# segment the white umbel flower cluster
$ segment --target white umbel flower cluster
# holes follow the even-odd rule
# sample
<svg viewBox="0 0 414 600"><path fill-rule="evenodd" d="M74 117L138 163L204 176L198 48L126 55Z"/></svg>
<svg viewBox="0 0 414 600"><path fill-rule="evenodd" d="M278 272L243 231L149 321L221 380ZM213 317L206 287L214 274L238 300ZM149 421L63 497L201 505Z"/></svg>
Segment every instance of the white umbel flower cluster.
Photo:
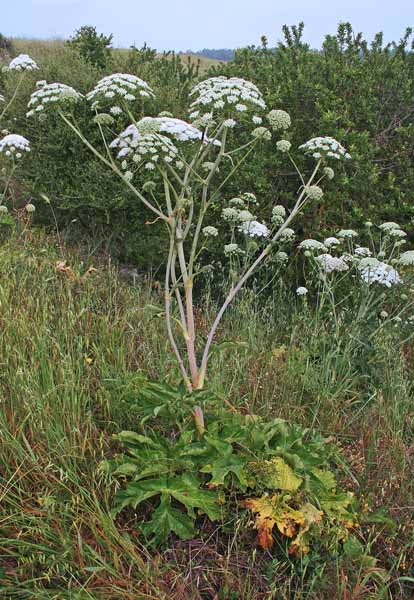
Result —
<svg viewBox="0 0 414 600"><path fill-rule="evenodd" d="M329 237L325 239L323 243L326 248L336 247L337 246L341 244L341 241L339 240L335 237Z"/></svg>
<svg viewBox="0 0 414 600"><path fill-rule="evenodd" d="M205 226L202 230L203 234L207 237L217 237L218 235L218 230L216 227L212 226Z"/></svg>
<svg viewBox="0 0 414 600"><path fill-rule="evenodd" d="M143 166L148 170L154 170L158 162L162 161L170 164L174 163L180 169L182 164L178 157L178 150L174 144L167 136L157 133L151 133L141 134L138 130L136 126L132 124L123 131L116 139L111 142L110 147L118 150L117 158L122 160L121 167L126 171L128 167L128 161L131 160L137 167Z"/></svg>
<svg viewBox="0 0 414 600"><path fill-rule="evenodd" d="M252 132L252 137L257 138L264 139L262 140L270 141L272 136L270 131L265 127L261 126L255 128Z"/></svg>
<svg viewBox="0 0 414 600"><path fill-rule="evenodd" d="M250 220L242 223L238 228L239 232L254 238L255 237L269 237L270 231L266 225L255 220Z"/></svg>
<svg viewBox="0 0 414 600"><path fill-rule="evenodd" d="M28 104L29 111L26 114L27 117L37 115L46 109L51 107L53 108L73 105L79 101L83 96L73 88L65 84L59 83L54 83L48 84L41 80L39 89L32 93L31 98Z"/></svg>
<svg viewBox="0 0 414 600"><path fill-rule="evenodd" d="M273 109L267 114L267 118L272 129L277 130L281 129L286 130L291 126L291 120L290 116L286 111L278 109Z"/></svg>
<svg viewBox="0 0 414 600"><path fill-rule="evenodd" d="M207 79L197 84L190 92L190 97L194 98L190 107L191 115L191 119L199 119L202 115L203 109L219 113L232 114L245 112L249 108L258 108L264 110L266 105L261 93L257 87L253 83L240 78L228 78L224 76L220 76Z"/></svg>
<svg viewBox="0 0 414 600"><path fill-rule="evenodd" d="M279 239L283 242L292 242L295 238L295 233L293 229L287 227L282 230L282 231L279 236Z"/></svg>
<svg viewBox="0 0 414 600"><path fill-rule="evenodd" d="M365 247L359 247L359 246L355 248L354 253L356 256L361 257L369 257L373 254L372 253L369 248Z"/></svg>
<svg viewBox="0 0 414 600"><path fill-rule="evenodd" d="M291 147L291 142L287 140L282 139L277 142L276 145L277 150L281 152L282 153L286 153L290 151Z"/></svg>
<svg viewBox="0 0 414 600"><path fill-rule="evenodd" d="M398 230L401 228L400 227L397 223L393 222L386 222L379 225L379 229L382 231L387 233L393 230Z"/></svg>
<svg viewBox="0 0 414 600"><path fill-rule="evenodd" d="M315 137L298 147L306 154L310 155L317 160L324 158L325 159L350 159L351 155L346 150L338 141L331 137Z"/></svg>
<svg viewBox="0 0 414 600"><path fill-rule="evenodd" d="M134 101L138 98L154 98L155 96L153 91L147 82L134 75L122 73L115 73L102 78L96 85L94 89L86 95L87 100L92 102L92 109L102 108L106 108L114 105L118 106L120 102L130 103ZM117 111L117 114L122 114Z"/></svg>
<svg viewBox="0 0 414 600"><path fill-rule="evenodd" d="M176 140L181 142L192 141L199 141L203 140L206 144L211 141L198 129L192 125L180 119L168 117L144 117L136 124L138 132L142 134L151 133L159 133L171 136ZM215 140L213 143L216 145L221 145L219 141Z"/></svg>
<svg viewBox="0 0 414 600"><path fill-rule="evenodd" d="M377 282L389 288L395 284L401 283L401 280L397 271L387 264L374 259L367 259L361 262L359 266L362 279L370 285L375 282Z"/></svg>
<svg viewBox="0 0 414 600"><path fill-rule="evenodd" d="M8 71L16 71L20 72L25 71L32 71L40 69L37 64L29 55L25 54L20 54L12 60L9 64L7 68Z"/></svg>
<svg viewBox="0 0 414 600"><path fill-rule="evenodd" d="M20 135L16 134L8 134L0 140L0 153L4 154L7 158L11 159L15 159L19 160L25 153L30 152L30 144L28 140L24 137Z"/></svg>
<svg viewBox="0 0 414 600"><path fill-rule="evenodd" d="M305 191L308 198L312 201L318 201L322 198L324 194L322 189L319 186L315 185L305 186Z"/></svg>
<svg viewBox="0 0 414 600"><path fill-rule="evenodd" d="M406 251L400 255L398 262L401 265L406 266L410 266L414 265L414 251Z"/></svg>
<svg viewBox="0 0 414 600"><path fill-rule="evenodd" d="M239 247L237 243L231 243L224 246L224 254L227 256L241 255L245 252Z"/></svg>
<svg viewBox="0 0 414 600"><path fill-rule="evenodd" d="M302 286L301 286L296 289L296 294L299 296L306 296L308 293L308 289L306 287Z"/></svg>
<svg viewBox="0 0 414 600"><path fill-rule="evenodd" d="M340 230L337 235L339 237L337 238L347 239L351 239L355 237L358 237L358 233L356 231L349 229L350 230L342 229L344 230Z"/></svg>
<svg viewBox="0 0 414 600"><path fill-rule="evenodd" d="M286 216L286 210L284 206L280 205L276 205L272 210L272 215L271 220L274 225L281 225L284 223Z"/></svg>
<svg viewBox="0 0 414 600"><path fill-rule="evenodd" d="M327 252L327 249L323 243L313 239L305 239L299 244L299 248L303 250L308 250L312 252Z"/></svg>
<svg viewBox="0 0 414 600"><path fill-rule="evenodd" d="M404 231L400 229L392 229L387 232L387 234L388 236L394 238L399 238L401 239L406 237L407 235L408 234Z"/></svg>
<svg viewBox="0 0 414 600"><path fill-rule="evenodd" d="M327 274L337 271L338 272L347 271L349 267L345 260L340 257L334 257L329 254L322 254L315 258L323 272Z"/></svg>

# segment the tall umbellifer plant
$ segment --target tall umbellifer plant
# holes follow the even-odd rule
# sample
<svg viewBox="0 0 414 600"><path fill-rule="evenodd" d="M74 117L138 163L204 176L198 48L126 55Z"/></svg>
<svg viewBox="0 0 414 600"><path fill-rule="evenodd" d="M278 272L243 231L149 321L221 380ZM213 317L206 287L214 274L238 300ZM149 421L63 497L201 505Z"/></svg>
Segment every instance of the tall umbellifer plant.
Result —
<svg viewBox="0 0 414 600"><path fill-rule="evenodd" d="M202 389L205 382L210 351L217 328L227 308L246 282L277 247L295 236L290 224L309 202L322 199L321 180L334 176L328 161L351 158L338 141L328 137L314 138L301 146L301 150L310 156L314 163L308 178L301 174L290 152L291 144L286 138L272 142L273 135L288 130L291 116L283 110L268 111L260 90L253 83L237 78L213 77L201 82L191 90L189 123L162 112L158 117L137 118L155 95L147 83L135 76L124 74L114 74L101 80L85 98L68 86L43 82L30 99L28 116L46 119L49 111L57 111L61 118L103 163L125 182L130 191L166 226L169 237L165 276L165 313L168 335L186 385L190 391ZM260 151L260 144L274 143L275 150L287 154L298 173L300 186L294 206L289 210L282 206L274 206L268 225L257 220L251 211L255 198L251 193L223 202L221 226L212 226L210 214L216 214L223 187L254 151ZM193 291L195 278L203 271L202 254L210 237L222 236L222 225L226 225L229 236L222 248L232 264L232 284L224 301L212 322L206 339L201 342L195 317ZM76 106L83 102L90 102L94 121L102 134L102 146L98 148L91 143L76 123ZM233 129L251 128L251 138L239 148L232 145ZM131 124L114 138L112 133L118 119L130 118ZM178 318L173 317L173 303L176 303ZM185 346L177 340L177 330L183 338Z"/></svg>
<svg viewBox="0 0 414 600"><path fill-rule="evenodd" d="M15 175L18 165L27 155L30 151L30 142L24 137L18 134L11 133L4 128L4 121L10 108L16 99L22 84L28 72L36 72L39 68L35 61L26 54L20 54L9 63L3 70L9 77L14 78L14 89L10 98L6 97L0 92L0 126L3 136L0 140L0 164L3 163L0 176L1 189L0 190L0 223L8 222L8 210L6 202L9 192L11 183ZM26 209L29 213L34 211L34 206L27 203L23 210Z"/></svg>

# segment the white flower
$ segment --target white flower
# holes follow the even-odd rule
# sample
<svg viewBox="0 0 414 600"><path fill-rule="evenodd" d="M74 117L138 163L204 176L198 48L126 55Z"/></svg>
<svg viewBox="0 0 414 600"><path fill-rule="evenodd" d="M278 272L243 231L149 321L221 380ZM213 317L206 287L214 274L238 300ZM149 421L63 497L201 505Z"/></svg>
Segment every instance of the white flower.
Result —
<svg viewBox="0 0 414 600"><path fill-rule="evenodd" d="M359 246L355 248L354 253L355 255L364 257L368 257L372 255L372 253L369 248L365 247L359 247Z"/></svg>
<svg viewBox="0 0 414 600"><path fill-rule="evenodd" d="M399 230L401 228L400 227L397 223L393 222L386 222L379 225L379 229L383 230L381 231L389 232L395 229Z"/></svg>
<svg viewBox="0 0 414 600"><path fill-rule="evenodd" d="M244 222L253 221L255 218L251 212L249 210L243 209L244 210L240 210L239 213L238 217L240 222Z"/></svg>
<svg viewBox="0 0 414 600"><path fill-rule="evenodd" d="M93 121L97 124L105 126L109 126L113 124L114 122L114 118L109 114L105 113L101 113L94 116Z"/></svg>
<svg viewBox="0 0 414 600"><path fill-rule="evenodd" d="M258 108L265 109L266 105L260 91L253 83L237 77L229 78L222 76L208 78L199 83L191 90L190 94L194 99L190 107L191 111L199 110L204 107L225 112L244 111L250 108Z"/></svg>
<svg viewBox="0 0 414 600"><path fill-rule="evenodd" d="M355 238L353 237L358 237L358 233L355 231L350 229L348 230L343 229L345 230L340 230L337 235L338 235L339 238L350 239Z"/></svg>
<svg viewBox="0 0 414 600"><path fill-rule="evenodd" d="M242 198L236 197L233 198L229 200L229 204L233 205L234 206L238 206L242 208L244 208L245 204L245 202Z"/></svg>
<svg viewBox="0 0 414 600"><path fill-rule="evenodd" d="M316 240L312 239L305 239L299 244L299 248L304 250L308 250L313 252L317 251L322 252L326 252L327 250L324 244Z"/></svg>
<svg viewBox="0 0 414 600"><path fill-rule="evenodd" d="M137 131L142 134L149 133L160 133L172 136L175 140L183 142L190 141L204 141L204 143L210 143L211 141L198 129L192 125L180 119L168 117L143 117L136 125ZM220 145L219 140L214 140L213 145Z"/></svg>
<svg viewBox="0 0 414 600"><path fill-rule="evenodd" d="M283 242L288 242L293 241L295 237L295 233L293 229L285 227L287 228L283 229L279 236L280 238Z"/></svg>
<svg viewBox="0 0 414 600"><path fill-rule="evenodd" d="M361 268L362 260L359 266L361 276L364 281L370 285L375 282L377 282L389 288L393 285L401 282L399 275L395 269L383 262L377 261L377 264L372 266L368 266L365 268Z"/></svg>
<svg viewBox="0 0 414 600"><path fill-rule="evenodd" d="M7 213L8 211L7 207L3 205L0 205L0 213Z"/></svg>
<svg viewBox="0 0 414 600"><path fill-rule="evenodd" d="M34 205L30 203L29 203L25 206L25 210L29 213L31 213L35 212L36 209Z"/></svg>
<svg viewBox="0 0 414 600"><path fill-rule="evenodd" d="M110 113L115 116L117 116L123 113L123 110L118 106L112 106L110 109Z"/></svg>
<svg viewBox="0 0 414 600"><path fill-rule="evenodd" d="M272 215L271 220L273 224L278 225L282 225L286 217L286 209L281 205L276 205L272 210Z"/></svg>
<svg viewBox="0 0 414 600"><path fill-rule="evenodd" d="M400 229L392 229L388 231L387 234L389 237L400 238L405 238L407 235L407 233Z"/></svg>
<svg viewBox="0 0 414 600"><path fill-rule="evenodd" d="M217 237L218 233L218 229L212 226L207 226L202 229L203 234L208 237Z"/></svg>
<svg viewBox="0 0 414 600"><path fill-rule="evenodd" d="M225 207L222 211L222 216L225 221L233 222L237 222L239 219L239 211L236 209L232 207Z"/></svg>
<svg viewBox="0 0 414 600"><path fill-rule="evenodd" d="M323 170L323 172L328 179L331 180L334 178L334 170L330 167L325 167Z"/></svg>
<svg viewBox="0 0 414 600"><path fill-rule="evenodd" d="M26 54L20 54L9 63L8 70L11 71L29 71L38 70L39 68L35 61Z"/></svg>
<svg viewBox="0 0 414 600"><path fill-rule="evenodd" d="M223 126L226 128L230 128L230 129L235 127L236 123L237 122L233 119L229 118L230 119L226 119L223 123Z"/></svg>
<svg viewBox="0 0 414 600"><path fill-rule="evenodd" d="M254 220L253 220L242 223L237 229L242 233L246 234L250 237L267 237L270 235L270 231L265 224L259 222Z"/></svg>
<svg viewBox="0 0 414 600"><path fill-rule="evenodd" d="M273 207L272 211L272 215L276 215L281 217L284 218L286 217L286 210L284 206L282 205L277 205Z"/></svg>
<svg viewBox="0 0 414 600"><path fill-rule="evenodd" d="M275 254L275 258L276 262L278 262L284 264L288 261L288 255L286 252L280 251Z"/></svg>
<svg viewBox="0 0 414 600"><path fill-rule="evenodd" d="M83 96L73 88L65 84L57 83L46 84L42 82L41 87L32 93L28 106L29 109L32 108L26 115L28 117L32 116L47 107L54 106L64 107L78 102Z"/></svg>
<svg viewBox="0 0 414 600"><path fill-rule="evenodd" d="M287 140L279 140L276 144L276 146L277 150L283 153L286 153L290 151L291 147L291 142L290 142Z"/></svg>
<svg viewBox="0 0 414 600"><path fill-rule="evenodd" d="M4 153L9 159L13 157L17 159L21 158L23 152L30 152L30 144L28 140L24 137L20 135L16 134L8 134L0 140L0 153Z"/></svg>
<svg viewBox="0 0 414 600"><path fill-rule="evenodd" d="M290 116L286 111L282 110L272 110L267 114L267 118L271 127L275 130L283 129L285 130L289 128L291 124L291 120Z"/></svg>
<svg viewBox="0 0 414 600"><path fill-rule="evenodd" d="M260 126L259 126L252 131L252 137L257 138L261 138L267 141L271 140L271 133L266 127Z"/></svg>
<svg viewBox="0 0 414 600"><path fill-rule="evenodd" d="M340 143L332 137L315 137L298 147L306 154L312 156L316 159L324 158L343 159L350 159L351 157Z"/></svg>
<svg viewBox="0 0 414 600"><path fill-rule="evenodd" d="M114 98L119 102L130 102L135 100L136 98L132 92L138 93L142 97L155 97L154 93L148 83L134 75L122 73L115 73L102 78L96 85L94 89L88 93L86 97L92 104L92 108L95 109L102 104L105 107L112 103L107 101Z"/></svg>
<svg viewBox="0 0 414 600"><path fill-rule="evenodd" d="M153 163L155 155L166 162L170 162L178 156L178 150L171 140L167 136L157 133L153 133L141 134L135 125L130 125L110 144L110 148L118 150L117 158L122 159L125 157L132 160L135 164L146 163L145 168L151 170L155 168Z"/></svg>
<svg viewBox="0 0 414 600"><path fill-rule="evenodd" d="M335 237L329 237L325 239L323 243L325 247L329 248L337 246L342 242Z"/></svg>
<svg viewBox="0 0 414 600"><path fill-rule="evenodd" d="M323 191L319 186L315 185L310 185L305 188L306 193L307 197L311 200L316 201L320 200L323 196Z"/></svg>
<svg viewBox="0 0 414 600"><path fill-rule="evenodd" d="M350 268L349 267L346 262L342 257L340 258L334 257L329 254L322 254L315 258L315 259L323 271L328 274L335 271L339 272L346 271Z"/></svg>
<svg viewBox="0 0 414 600"><path fill-rule="evenodd" d="M308 289L305 287L301 286L296 289L296 294L299 296L306 296L308 292Z"/></svg>
<svg viewBox="0 0 414 600"><path fill-rule="evenodd" d="M252 122L256 125L261 125L263 120L262 119L261 117L254 115L252 118Z"/></svg>
<svg viewBox="0 0 414 600"><path fill-rule="evenodd" d="M256 204L257 202L256 195L250 192L246 192L242 194L242 198L248 203L251 203Z"/></svg>
<svg viewBox="0 0 414 600"><path fill-rule="evenodd" d="M398 262L401 265L406 266L410 266L414 265L414 251L406 251L400 255Z"/></svg>
<svg viewBox="0 0 414 600"><path fill-rule="evenodd" d="M224 255L229 256L237 254L244 254L244 250L240 249L237 243L232 243L224 246Z"/></svg>
<svg viewBox="0 0 414 600"><path fill-rule="evenodd" d="M388 318L389 314L384 310L383 309L380 313L380 318L384 319Z"/></svg>

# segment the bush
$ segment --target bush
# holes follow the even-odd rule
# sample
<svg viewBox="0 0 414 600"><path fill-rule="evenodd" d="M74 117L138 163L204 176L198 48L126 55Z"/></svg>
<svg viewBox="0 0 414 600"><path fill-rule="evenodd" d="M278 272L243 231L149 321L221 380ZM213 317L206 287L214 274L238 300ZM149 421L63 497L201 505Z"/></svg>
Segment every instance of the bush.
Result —
<svg viewBox="0 0 414 600"><path fill-rule="evenodd" d="M98 34L95 27L91 26L83 26L77 30L74 37L67 42L68 46L76 50L83 59L94 66L102 69L106 68L110 59L111 55L110 49L113 35L106 36L103 34Z"/></svg>

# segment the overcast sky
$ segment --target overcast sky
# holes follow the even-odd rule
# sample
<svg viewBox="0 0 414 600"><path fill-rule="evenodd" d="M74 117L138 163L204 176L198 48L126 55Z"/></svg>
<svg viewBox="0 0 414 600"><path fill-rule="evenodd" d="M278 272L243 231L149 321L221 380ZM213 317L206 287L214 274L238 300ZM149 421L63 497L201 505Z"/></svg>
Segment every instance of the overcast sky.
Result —
<svg viewBox="0 0 414 600"><path fill-rule="evenodd" d="M335 32L338 21L350 21L355 29L370 39L377 31L383 31L387 41L400 38L408 25L414 26L414 0L171 0L0 0L0 5L5 4L8 8L1 10L0 32L8 36L20 36L42 38L60 37L67 38L80 26L88 24L96 26L99 32L114 33L114 46L142 45L145 41L153 48L183 50L188 49L235 47L260 43L261 36L266 35L273 46L281 37L282 24L295 24L302 20L305 22L305 40L314 47L319 47L325 34Z"/></svg>

